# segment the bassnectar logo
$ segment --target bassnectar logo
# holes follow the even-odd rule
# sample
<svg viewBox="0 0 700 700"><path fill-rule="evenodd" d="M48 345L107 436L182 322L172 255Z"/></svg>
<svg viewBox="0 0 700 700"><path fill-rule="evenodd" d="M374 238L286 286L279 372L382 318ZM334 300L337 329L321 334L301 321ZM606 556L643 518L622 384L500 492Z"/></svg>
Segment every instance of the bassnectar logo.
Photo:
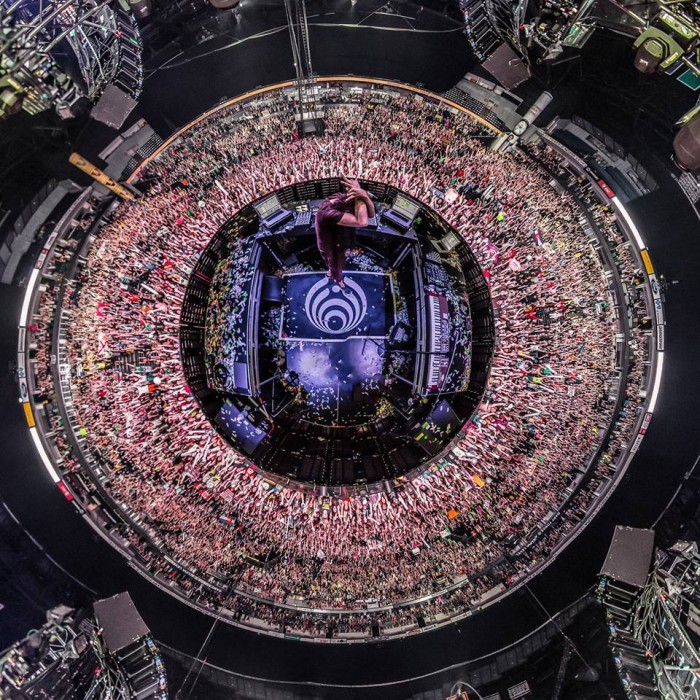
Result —
<svg viewBox="0 0 700 700"><path fill-rule="evenodd" d="M367 299L360 286L348 277L344 277L345 288L341 289L339 285L325 277L313 285L306 296L305 305L306 315L314 326L322 332L329 333L336 335L347 333L357 327L364 318L367 311Z"/></svg>

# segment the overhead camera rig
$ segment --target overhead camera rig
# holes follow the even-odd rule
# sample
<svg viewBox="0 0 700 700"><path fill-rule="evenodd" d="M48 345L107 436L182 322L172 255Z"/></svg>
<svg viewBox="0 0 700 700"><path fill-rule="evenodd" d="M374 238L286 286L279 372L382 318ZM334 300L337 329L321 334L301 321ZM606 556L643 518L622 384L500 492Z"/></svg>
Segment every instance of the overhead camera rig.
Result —
<svg viewBox="0 0 700 700"><path fill-rule="evenodd" d="M0 118L22 110L35 114L55 107L60 117L73 117L80 100L97 101L108 85L114 85L131 98L138 99L142 86L142 47L138 27L126 1L117 3L110 0L0 0Z"/></svg>

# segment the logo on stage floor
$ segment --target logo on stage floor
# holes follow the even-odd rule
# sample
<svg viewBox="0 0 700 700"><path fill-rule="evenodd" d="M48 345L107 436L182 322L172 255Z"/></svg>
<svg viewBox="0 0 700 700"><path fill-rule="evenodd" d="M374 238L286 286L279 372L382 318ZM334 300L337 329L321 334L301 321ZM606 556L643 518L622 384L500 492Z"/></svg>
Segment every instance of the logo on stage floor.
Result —
<svg viewBox="0 0 700 700"><path fill-rule="evenodd" d="M358 284L348 277L344 278L345 288L341 289L339 285L325 277L312 286L306 297L305 304L306 315L314 326L323 332L330 333L335 335L347 333L357 327L365 317L367 310L367 299L363 291Z"/></svg>

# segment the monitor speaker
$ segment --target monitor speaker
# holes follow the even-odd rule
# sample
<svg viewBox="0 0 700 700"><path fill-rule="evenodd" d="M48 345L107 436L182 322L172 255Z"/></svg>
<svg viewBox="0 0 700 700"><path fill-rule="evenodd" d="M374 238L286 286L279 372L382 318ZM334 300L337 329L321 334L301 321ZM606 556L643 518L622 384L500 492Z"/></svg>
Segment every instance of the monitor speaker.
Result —
<svg viewBox="0 0 700 700"><path fill-rule="evenodd" d="M282 303L284 300L284 283L282 278L270 275L265 275L263 279L262 296L262 300L278 303Z"/></svg>
<svg viewBox="0 0 700 700"><path fill-rule="evenodd" d="M248 395L251 393L248 379L248 368L246 362L234 362L234 383L238 393Z"/></svg>

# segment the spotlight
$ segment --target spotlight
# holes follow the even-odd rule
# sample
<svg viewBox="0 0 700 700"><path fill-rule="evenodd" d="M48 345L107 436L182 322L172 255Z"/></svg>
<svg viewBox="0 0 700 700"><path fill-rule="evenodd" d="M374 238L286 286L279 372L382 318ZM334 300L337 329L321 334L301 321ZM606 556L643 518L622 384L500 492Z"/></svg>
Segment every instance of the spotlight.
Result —
<svg viewBox="0 0 700 700"><path fill-rule="evenodd" d="M635 59L635 67L643 73L648 74L658 70L663 71L667 69L683 55L683 49L675 39L668 34L654 27L648 27L638 38L634 43L634 47L638 49Z"/></svg>

